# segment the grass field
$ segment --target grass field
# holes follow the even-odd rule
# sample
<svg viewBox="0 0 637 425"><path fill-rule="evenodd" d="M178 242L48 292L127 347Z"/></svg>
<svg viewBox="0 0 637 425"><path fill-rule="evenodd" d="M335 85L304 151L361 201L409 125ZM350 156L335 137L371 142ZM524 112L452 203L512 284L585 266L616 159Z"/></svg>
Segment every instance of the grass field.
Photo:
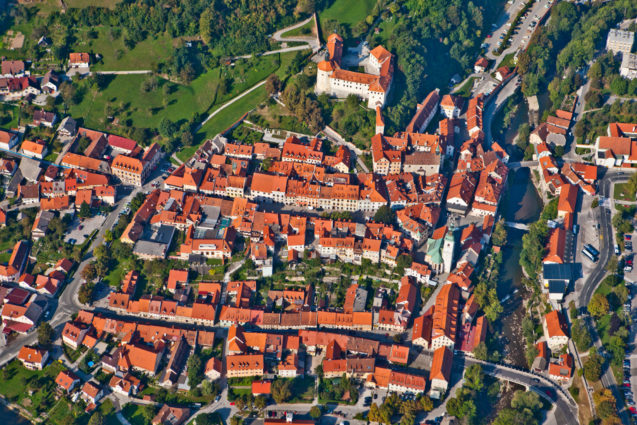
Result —
<svg viewBox="0 0 637 425"><path fill-rule="evenodd" d="M459 96L461 96L467 98L471 96L471 91L473 87L474 82L477 77L471 77L455 94Z"/></svg>
<svg viewBox="0 0 637 425"><path fill-rule="evenodd" d="M54 389L56 385L54 380L60 371L64 369L64 366L58 362L54 362L45 367L43 371L33 371L25 369L18 360L14 360L5 367L7 371L6 379L0 380L0 393L7 399L18 403L24 407L36 417L44 410L45 411L54 405L56 399ZM32 394L28 395L27 388L31 388Z"/></svg>
<svg viewBox="0 0 637 425"><path fill-rule="evenodd" d="M357 23L365 19L370 13L376 3L376 0L334 0L330 6L324 10L319 12L319 23L329 20L335 20L342 24L353 26ZM328 34L322 34L324 38Z"/></svg>
<svg viewBox="0 0 637 425"><path fill-rule="evenodd" d="M65 0L66 8L85 8L90 6L99 7L104 7L112 9L122 0ZM38 7L40 15L41 14L47 15L55 11L61 10L62 8L60 0L45 0L43 1L38 1L28 4L29 7Z"/></svg>

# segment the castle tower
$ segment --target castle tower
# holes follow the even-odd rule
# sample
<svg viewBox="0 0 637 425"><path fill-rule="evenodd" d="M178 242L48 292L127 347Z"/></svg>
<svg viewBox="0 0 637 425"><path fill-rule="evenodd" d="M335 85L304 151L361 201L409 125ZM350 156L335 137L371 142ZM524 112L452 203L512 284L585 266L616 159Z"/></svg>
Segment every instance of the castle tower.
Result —
<svg viewBox="0 0 637 425"><path fill-rule="evenodd" d="M379 134L384 135L385 125L382 115L380 106L376 106L376 119L375 130L375 134Z"/></svg>

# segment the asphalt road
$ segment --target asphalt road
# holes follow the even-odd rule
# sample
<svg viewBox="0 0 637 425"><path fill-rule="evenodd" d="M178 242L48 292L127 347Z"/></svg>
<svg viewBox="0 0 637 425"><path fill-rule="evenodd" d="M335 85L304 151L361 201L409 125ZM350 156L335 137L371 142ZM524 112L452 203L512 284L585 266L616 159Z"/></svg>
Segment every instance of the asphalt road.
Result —
<svg viewBox="0 0 637 425"><path fill-rule="evenodd" d="M606 275L606 266L610 258L613 254L614 246L614 234L611 221L612 220L611 211L604 207L600 206L601 210L600 221L600 257L595 267L584 282L583 287L578 294L577 301L578 306L591 335L593 341L593 345L602 351L602 344L592 319L586 312L586 308L596 289ZM619 390L617 383L610 367L606 367L601 378L601 381L605 388L610 388L617 401L617 406L623 425L631 425L631 420L625 408L623 397ZM630 176L620 171L611 171L609 170L601 181L599 187L599 193L601 197L608 198L613 196L612 189L612 183L615 182L627 181Z"/></svg>

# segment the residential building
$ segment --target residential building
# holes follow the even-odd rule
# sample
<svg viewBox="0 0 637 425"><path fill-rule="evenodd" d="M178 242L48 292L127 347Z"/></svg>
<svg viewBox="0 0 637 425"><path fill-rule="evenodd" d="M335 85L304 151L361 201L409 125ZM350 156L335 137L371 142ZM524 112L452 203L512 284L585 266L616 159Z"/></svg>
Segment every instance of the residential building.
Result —
<svg viewBox="0 0 637 425"><path fill-rule="evenodd" d="M606 43L606 50L613 52L615 54L619 53L626 54L631 52L634 41L635 36L634 32L617 29L613 28L609 32Z"/></svg>
<svg viewBox="0 0 637 425"><path fill-rule="evenodd" d="M32 370L42 370L46 364L49 357L48 351L40 348L27 346L23 346L20 350L18 354L18 360L22 363L25 368Z"/></svg>
<svg viewBox="0 0 637 425"><path fill-rule="evenodd" d="M407 126L405 131L409 133L423 133L437 112L440 99L440 89L435 89L429 93L422 103L417 104L416 111L410 122Z"/></svg>
<svg viewBox="0 0 637 425"><path fill-rule="evenodd" d="M562 315L559 311L555 310L548 313L544 316L543 325L544 335L550 350L553 351L558 351L567 344L569 339L568 332L568 328Z"/></svg>
<svg viewBox="0 0 637 425"><path fill-rule="evenodd" d="M430 390L429 394L432 399L441 399L447 391L450 383L453 358L452 348L446 346L442 346L434 351L431 369L429 378L430 382Z"/></svg>
<svg viewBox="0 0 637 425"><path fill-rule="evenodd" d="M18 134L13 132L0 129L0 149L8 150L12 150L17 144L19 140Z"/></svg>
<svg viewBox="0 0 637 425"><path fill-rule="evenodd" d="M185 407L177 407L171 406L164 404L159 411L152 421L152 425L181 425L189 418L191 413L189 408Z"/></svg>
<svg viewBox="0 0 637 425"><path fill-rule="evenodd" d="M72 372L68 370L62 370L57 376L55 380L56 384L67 393L70 393L76 385L80 384L80 379Z"/></svg>
<svg viewBox="0 0 637 425"><path fill-rule="evenodd" d="M561 382L566 382L571 378L574 366L573 365L573 360L572 356L568 353L560 354L558 361L549 363L548 374L550 378L556 381Z"/></svg>
<svg viewBox="0 0 637 425"><path fill-rule="evenodd" d="M22 273L27 262L30 248L28 242L24 240L20 240L14 246L10 258L7 265L0 265L0 282L14 282Z"/></svg>
<svg viewBox="0 0 637 425"><path fill-rule="evenodd" d="M447 94L442 99L440 103L440 107L442 112L446 118L450 119L459 118L460 114L461 106L461 99L458 97L453 95Z"/></svg>
<svg viewBox="0 0 637 425"><path fill-rule="evenodd" d="M622 61L620 67L620 75L623 77L631 80L637 78L637 54L629 53L624 53L622 56Z"/></svg>
<svg viewBox="0 0 637 425"><path fill-rule="evenodd" d="M452 348L455 346L458 323L460 292L458 286L454 283L443 285L437 296L434 309L431 339L431 349L435 350L444 346Z"/></svg>
<svg viewBox="0 0 637 425"><path fill-rule="evenodd" d="M88 53L69 53L69 68L88 68L90 61L90 57Z"/></svg>
<svg viewBox="0 0 637 425"><path fill-rule="evenodd" d="M225 357L226 365L227 378L240 377L262 376L265 372L264 358L263 354L247 354L245 355L229 355Z"/></svg>

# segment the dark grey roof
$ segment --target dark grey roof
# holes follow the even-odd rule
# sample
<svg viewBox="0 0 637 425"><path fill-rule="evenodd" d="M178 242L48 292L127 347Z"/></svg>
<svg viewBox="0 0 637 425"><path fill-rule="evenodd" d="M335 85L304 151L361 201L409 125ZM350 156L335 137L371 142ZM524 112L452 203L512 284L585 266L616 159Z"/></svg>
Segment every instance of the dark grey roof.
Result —
<svg viewBox="0 0 637 425"><path fill-rule="evenodd" d="M543 264L543 280L559 280L570 281L572 277L572 271L571 264Z"/></svg>

